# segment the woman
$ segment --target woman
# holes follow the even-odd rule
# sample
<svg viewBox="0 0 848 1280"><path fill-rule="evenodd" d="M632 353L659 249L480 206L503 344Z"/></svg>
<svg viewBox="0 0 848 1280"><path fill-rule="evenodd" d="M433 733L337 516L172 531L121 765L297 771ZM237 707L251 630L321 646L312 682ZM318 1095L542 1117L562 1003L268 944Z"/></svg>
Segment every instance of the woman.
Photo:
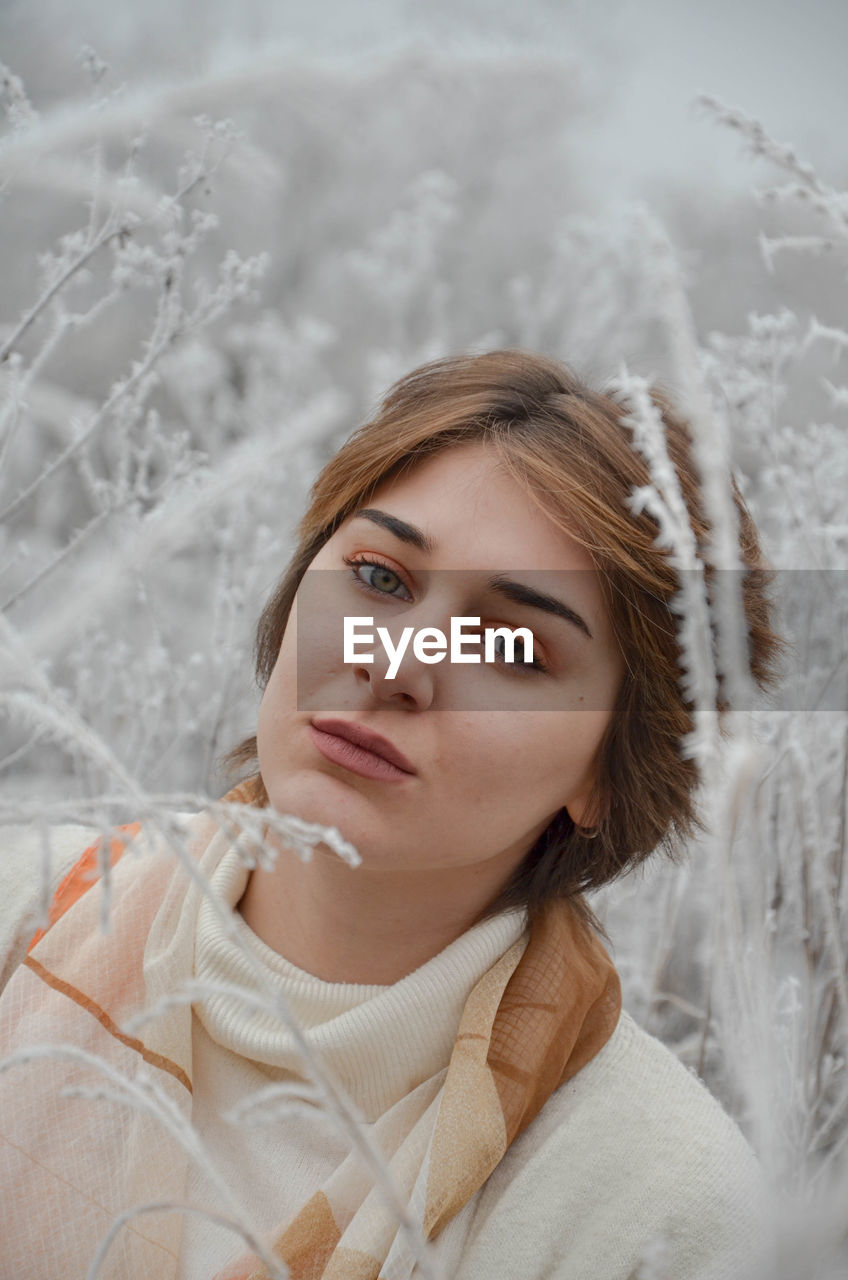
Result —
<svg viewBox="0 0 848 1280"><path fill-rule="evenodd" d="M584 896L694 829L697 764L679 751L693 718L681 692L672 599L679 585L652 520L628 503L634 487L651 483L617 404L547 357L509 350L438 360L405 376L318 475L289 568L259 621L256 668L263 692L256 735L230 753L249 778L227 798L267 812L266 843L277 856L246 859L233 824L214 809L184 820L190 858L174 860L175 831L127 829L113 844L111 877L90 881L109 859L76 828L56 833L70 871L55 897L48 927L29 942L20 892L7 896L6 988L0 1002L0 1050L12 1060L0 1081L6 1275L82 1275L118 1213L126 1212L104 1245L101 1275L236 1279L270 1274L277 1258L297 1277L398 1279L434 1273L463 1280L626 1280L657 1275L670 1280L740 1276L757 1251L763 1211L759 1167L739 1130L697 1079L622 1010L620 982ZM409 1206L401 1227L374 1166L314 1102L297 1036L281 1023L273 993L283 993L321 1065L352 1100ZM527 627L532 643L512 661L496 640L485 662L433 660L434 647L401 643L404 628L449 630L458 618L466 631ZM776 649L762 572L749 572L744 590L753 676L765 684ZM685 424L657 397L693 530L703 548L707 534ZM367 618L384 641L346 660L341 636L347 618ZM320 825L322 839L304 860L271 811ZM249 1100L271 1085L288 1107L248 1128ZM759 564L757 533L734 486L744 563ZM26 1046L48 1039L72 1046L59 1057L26 1055ZM358 866L338 855L340 833L362 857ZM97 930L108 883L111 933ZM204 986L173 996L190 977ZM130 1022L148 1004L154 1016Z"/></svg>

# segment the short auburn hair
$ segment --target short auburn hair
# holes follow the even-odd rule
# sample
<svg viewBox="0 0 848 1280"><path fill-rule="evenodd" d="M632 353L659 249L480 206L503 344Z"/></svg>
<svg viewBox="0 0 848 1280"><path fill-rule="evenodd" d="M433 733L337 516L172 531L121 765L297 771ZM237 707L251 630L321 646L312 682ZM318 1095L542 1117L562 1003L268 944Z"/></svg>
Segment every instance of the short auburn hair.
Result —
<svg viewBox="0 0 848 1280"><path fill-rule="evenodd" d="M693 707L681 691L677 618L669 605L681 586L667 549L657 545L658 524L647 512L635 514L629 500L635 487L652 484L649 465L632 446L625 408L606 391L592 389L565 365L547 356L512 348L440 358L413 370L390 387L373 418L358 428L324 466L311 489L309 506L298 527L296 551L259 619L255 648L257 682L264 690L276 661L296 592L313 558L345 519L368 502L379 486L427 456L467 441L485 441L495 449L503 465L558 525L588 549L598 572L612 624L625 659L625 671L612 716L596 757L597 835L582 834L562 808L480 919L512 906L525 906L531 923L551 898L568 898L582 919L604 932L582 895L609 882L640 864L658 847L676 861L686 839L702 826L694 798L700 778L697 762L681 753L681 739L693 730ZM772 629L771 573L763 564L757 530L735 482L729 477L738 516L740 558L746 569L743 586L751 675L762 688L772 682L781 642ZM709 528L703 513L689 430L664 393L652 389L651 398L661 414L670 459L676 470L697 545L708 571ZM251 765L255 803L269 803L258 767L256 738L251 736L224 758L229 769Z"/></svg>

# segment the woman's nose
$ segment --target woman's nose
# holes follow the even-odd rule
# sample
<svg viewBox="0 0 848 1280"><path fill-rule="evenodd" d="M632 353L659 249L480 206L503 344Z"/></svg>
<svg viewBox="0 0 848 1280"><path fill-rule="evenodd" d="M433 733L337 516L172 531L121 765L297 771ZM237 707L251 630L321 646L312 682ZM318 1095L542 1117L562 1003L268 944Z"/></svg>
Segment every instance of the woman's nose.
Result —
<svg viewBox="0 0 848 1280"><path fill-rule="evenodd" d="M401 653L401 633L399 633L392 636L392 654L387 646L378 642L374 647L371 662L363 662L361 656L353 665L353 674L358 685L369 685L375 699L383 703L423 710L432 705L435 693L435 681L434 666L423 662L416 656L409 635Z"/></svg>

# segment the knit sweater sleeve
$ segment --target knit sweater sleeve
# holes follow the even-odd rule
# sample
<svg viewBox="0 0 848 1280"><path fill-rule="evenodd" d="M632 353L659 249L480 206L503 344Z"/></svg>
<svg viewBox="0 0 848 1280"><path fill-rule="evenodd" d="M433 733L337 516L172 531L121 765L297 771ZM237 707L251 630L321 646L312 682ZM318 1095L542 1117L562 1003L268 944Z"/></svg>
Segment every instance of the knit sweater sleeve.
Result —
<svg viewBox="0 0 848 1280"><path fill-rule="evenodd" d="M15 969L25 957L28 944L41 924L44 900L44 838L49 842L50 856L46 898L49 903L65 875L99 834L95 829L75 824L53 825L43 829L36 825L7 825L0 827L0 991L4 988Z"/></svg>
<svg viewBox="0 0 848 1280"><path fill-rule="evenodd" d="M664 1044L641 1029L624 1011L615 1034L592 1062L554 1094L533 1123L512 1146L481 1192L456 1280L481 1280L498 1274L514 1280L672 1280L756 1280L767 1251L767 1190L762 1170L741 1131L706 1088Z"/></svg>

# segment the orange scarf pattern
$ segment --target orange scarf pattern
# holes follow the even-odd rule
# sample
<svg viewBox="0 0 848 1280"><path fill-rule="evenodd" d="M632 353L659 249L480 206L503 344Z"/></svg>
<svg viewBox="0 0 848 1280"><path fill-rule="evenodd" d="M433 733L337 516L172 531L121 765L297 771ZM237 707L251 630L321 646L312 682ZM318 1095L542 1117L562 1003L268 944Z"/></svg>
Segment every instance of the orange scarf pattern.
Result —
<svg viewBox="0 0 848 1280"><path fill-rule="evenodd" d="M42 1274L84 1275L110 1228L114 1231L98 1274L111 1280L175 1280L182 1218L164 1203L182 1204L192 1144L191 1006L177 1001L146 1023L141 1038L122 1029L130 1017L172 992L192 976L194 932L202 891L163 842L147 839L135 823L117 834L108 853L111 870L110 930L100 930L100 882L92 879L104 860L98 845L86 850L54 896L46 930L39 931L0 999L0 1231L8 1275L31 1275L34 1258ZM373 1132L426 1240L435 1237L477 1193L517 1136L527 1128L554 1090L573 1076L609 1041L622 1009L619 977L605 948L565 902L551 903L528 937L511 946L475 985L467 999L444 1080L436 1091L418 1090L387 1110ZM293 1280L407 1280L415 1274L415 1257L359 1158L352 1153L293 1218L263 1240L264 1247L285 1263ZM231 843L210 814L201 814L192 823L189 855L207 880ZM209 1280L266 1280L269 1273L255 1247ZM249 802L249 791L237 788L224 799Z"/></svg>

